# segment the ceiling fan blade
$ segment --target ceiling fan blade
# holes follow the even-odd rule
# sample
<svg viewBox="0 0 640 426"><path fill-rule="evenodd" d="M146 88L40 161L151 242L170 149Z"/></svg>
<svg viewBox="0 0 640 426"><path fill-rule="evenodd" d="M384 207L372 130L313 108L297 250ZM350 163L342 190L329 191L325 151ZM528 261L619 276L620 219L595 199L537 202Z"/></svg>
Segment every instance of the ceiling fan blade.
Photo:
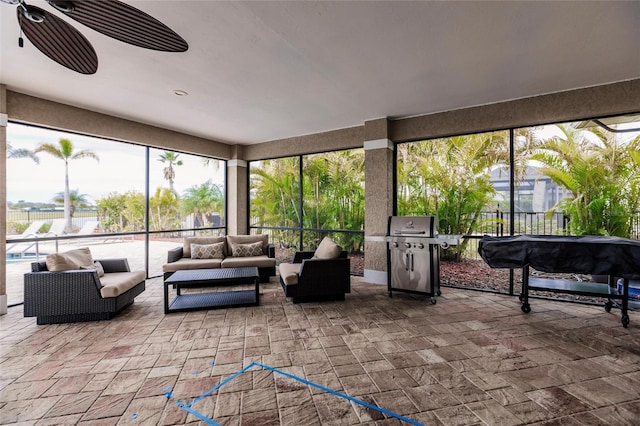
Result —
<svg viewBox="0 0 640 426"><path fill-rule="evenodd" d="M56 9L79 22L103 34L129 44L153 50L172 52L185 52L188 48L188 44L184 39L164 24L141 10L117 0L78 0L74 1L52 0L46 0Z"/></svg>
<svg viewBox="0 0 640 426"><path fill-rule="evenodd" d="M94 74L98 67L98 60L95 50L88 40L77 30L63 20L44 10L30 5L25 5L17 8L17 14L19 25L26 36L35 47L51 59L60 64L72 70L82 74Z"/></svg>

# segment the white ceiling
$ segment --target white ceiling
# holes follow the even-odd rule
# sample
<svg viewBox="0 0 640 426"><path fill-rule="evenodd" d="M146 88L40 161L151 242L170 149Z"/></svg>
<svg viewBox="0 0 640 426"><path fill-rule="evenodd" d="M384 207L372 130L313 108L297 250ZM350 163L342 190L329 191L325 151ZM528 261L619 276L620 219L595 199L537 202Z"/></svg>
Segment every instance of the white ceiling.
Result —
<svg viewBox="0 0 640 426"><path fill-rule="evenodd" d="M249 144L361 125L364 121L382 117L396 118L431 113L631 79L640 77L640 1L565 1L553 2L503 1L341 1L321 2L299 1L125 1L167 24L190 44L185 54L149 51L108 38L62 15L42 0L28 1L70 22L90 40L99 56L98 73L87 76L70 71L45 57L26 39L24 49L17 48L19 32L14 5L0 4L1 44L0 81L11 90L227 143ZM172 93L178 88L190 94L181 98Z"/></svg>

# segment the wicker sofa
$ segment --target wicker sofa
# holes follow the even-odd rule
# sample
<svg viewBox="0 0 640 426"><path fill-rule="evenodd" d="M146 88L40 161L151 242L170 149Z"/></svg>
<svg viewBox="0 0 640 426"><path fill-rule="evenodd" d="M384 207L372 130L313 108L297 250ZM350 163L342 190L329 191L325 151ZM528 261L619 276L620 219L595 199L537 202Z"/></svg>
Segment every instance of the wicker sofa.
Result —
<svg viewBox="0 0 640 426"><path fill-rule="evenodd" d="M97 260L104 271L104 275L96 268L88 268L60 271L49 271L46 261L31 263L32 272L24 274L24 317L37 317L37 324L47 324L102 320L108 320L134 302L134 298L145 290L145 271L131 271L126 258Z"/></svg>
<svg viewBox="0 0 640 426"><path fill-rule="evenodd" d="M183 245L168 251L167 263L163 265L164 280L178 270L193 269L207 269L241 267L257 267L260 275L260 282L269 282L269 278L276 275L275 247L268 240L268 235L243 235L211 237L188 237L184 239Z"/></svg>
<svg viewBox="0 0 640 426"><path fill-rule="evenodd" d="M279 264L280 282L286 297L292 298L292 303L334 300L345 300L345 293L350 293L350 260L343 249L326 236L315 251L297 251L291 263L283 263Z"/></svg>

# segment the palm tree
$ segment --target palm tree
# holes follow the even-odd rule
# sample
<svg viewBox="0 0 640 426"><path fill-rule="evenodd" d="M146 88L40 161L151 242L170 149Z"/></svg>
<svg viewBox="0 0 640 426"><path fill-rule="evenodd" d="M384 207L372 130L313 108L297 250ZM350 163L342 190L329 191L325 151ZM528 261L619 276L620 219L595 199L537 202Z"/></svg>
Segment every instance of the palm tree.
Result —
<svg viewBox="0 0 640 426"><path fill-rule="evenodd" d="M260 219L260 226L298 227L301 223L301 213L299 208L300 198L299 162L297 157L286 157L286 158L262 161L260 165L251 169L251 217Z"/></svg>
<svg viewBox="0 0 640 426"><path fill-rule="evenodd" d="M88 194L80 194L79 189L75 189L70 191L69 195L70 199L70 216L72 219L77 207L88 207L90 204L86 197ZM52 199L52 201L58 204L64 204L64 192L58 192Z"/></svg>
<svg viewBox="0 0 640 426"><path fill-rule="evenodd" d="M287 157L279 159L268 160L252 163L250 175L250 201L252 225L295 228L301 226L300 195L299 162L298 157ZM285 230L273 230L272 235L281 247L297 247L299 243L293 231Z"/></svg>
<svg viewBox="0 0 640 426"><path fill-rule="evenodd" d="M187 189L183 195L182 202L182 210L187 214L194 214L196 221L200 226L204 226L208 214L214 212L221 212L224 207L224 197L222 192L218 185L213 184L210 179L208 181L200 185L193 186Z"/></svg>
<svg viewBox="0 0 640 426"><path fill-rule="evenodd" d="M33 151L27 149L13 148L10 143L7 143L7 158L10 159L28 158L32 159L35 163L39 164L39 159Z"/></svg>
<svg viewBox="0 0 640 426"><path fill-rule="evenodd" d="M158 160L164 164L166 163L167 165L163 170L164 178L169 181L169 187L170 191L174 192L174 187L175 173L174 166L180 166L183 164L182 160L177 160L180 155L170 151L166 151L161 155L159 156Z"/></svg>
<svg viewBox="0 0 640 426"><path fill-rule="evenodd" d="M71 219L71 202L69 182L69 161L87 158L92 158L99 162L99 158L93 151L87 150L74 151L73 143L68 139L62 138L58 141L58 145L47 143L40 144L33 152L35 154L42 152L47 153L56 158L63 160L65 165L64 209L65 227L64 232L66 233L71 232L72 228Z"/></svg>

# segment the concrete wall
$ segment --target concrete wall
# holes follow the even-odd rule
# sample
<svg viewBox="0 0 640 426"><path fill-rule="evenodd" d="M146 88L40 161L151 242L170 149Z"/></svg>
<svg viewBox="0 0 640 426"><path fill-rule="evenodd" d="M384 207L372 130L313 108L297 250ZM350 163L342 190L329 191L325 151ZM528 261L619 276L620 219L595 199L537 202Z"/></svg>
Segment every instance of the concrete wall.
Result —
<svg viewBox="0 0 640 426"><path fill-rule="evenodd" d="M188 135L120 118L94 112L14 92L9 90L7 94L7 109L10 120L28 124L34 124L64 131L68 131L140 144L158 148L174 150L224 159L231 158L231 145Z"/></svg>
<svg viewBox="0 0 640 426"><path fill-rule="evenodd" d="M3 237L2 243L0 247L0 316L7 313L6 276L6 263L4 259L6 259L6 221L7 211L6 188L6 159L7 145L6 134L7 116L6 93L6 85L0 85L0 153L3 153L0 156L0 233Z"/></svg>
<svg viewBox="0 0 640 426"><path fill-rule="evenodd" d="M384 237L387 230L388 217L393 215L394 205L393 177L394 169L394 143L389 139L390 121L386 119L379 119L366 122L364 147L365 153L365 254L364 277L367 282L381 284L386 284L387 280L386 273L387 267L386 244Z"/></svg>
<svg viewBox="0 0 640 426"><path fill-rule="evenodd" d="M394 142L398 142L488 131L517 127L563 122L583 119L640 112L640 78L623 82L551 94L487 105L391 121L390 137Z"/></svg>
<svg viewBox="0 0 640 426"><path fill-rule="evenodd" d="M236 159L228 160L227 167L227 233L231 235L241 235L248 234L248 175L247 161Z"/></svg>
<svg viewBox="0 0 640 426"><path fill-rule="evenodd" d="M295 137L271 141L259 144L249 145L244 147L244 159L249 161L322 152L355 148L362 148L364 139L364 125L360 126L331 131L315 134Z"/></svg>

